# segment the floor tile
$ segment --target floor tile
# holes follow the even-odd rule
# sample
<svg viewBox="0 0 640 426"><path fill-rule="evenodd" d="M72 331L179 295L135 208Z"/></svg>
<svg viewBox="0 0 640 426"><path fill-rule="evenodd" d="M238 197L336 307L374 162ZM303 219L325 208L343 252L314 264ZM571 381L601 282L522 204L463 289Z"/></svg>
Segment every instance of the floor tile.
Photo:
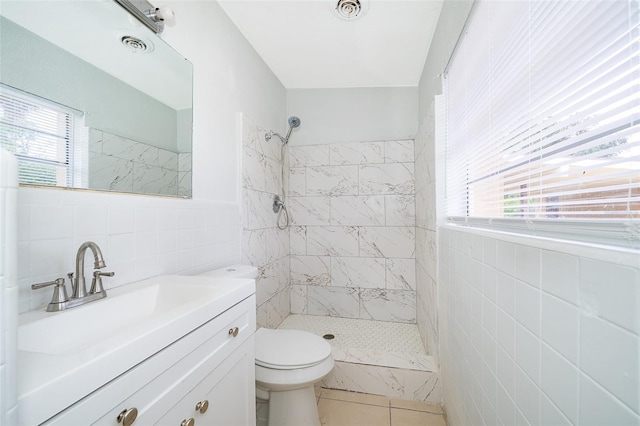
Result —
<svg viewBox="0 0 640 426"><path fill-rule="evenodd" d="M418 411L401 409L391 408L391 426L446 426L444 418L442 414L436 414Z"/></svg>
<svg viewBox="0 0 640 426"><path fill-rule="evenodd" d="M394 399L390 399L390 407L395 408L407 409L411 410L427 412L439 414L443 413L441 406L434 404L421 401L417 401Z"/></svg>
<svg viewBox="0 0 640 426"><path fill-rule="evenodd" d="M321 398L318 407L321 424L323 426L390 426L390 421L389 408L377 406ZM426 413L414 412L420 414L428 414Z"/></svg>
<svg viewBox="0 0 640 426"><path fill-rule="evenodd" d="M351 402L388 407L389 405L389 399L383 396L367 394L345 391L329 389L322 389L321 398L337 400L347 402Z"/></svg>

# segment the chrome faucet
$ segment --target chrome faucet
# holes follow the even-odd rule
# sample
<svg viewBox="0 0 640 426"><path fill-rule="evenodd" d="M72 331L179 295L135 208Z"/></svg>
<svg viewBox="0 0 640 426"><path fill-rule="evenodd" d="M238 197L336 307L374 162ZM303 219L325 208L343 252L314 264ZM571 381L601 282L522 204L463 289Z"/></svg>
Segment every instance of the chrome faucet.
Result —
<svg viewBox="0 0 640 426"><path fill-rule="evenodd" d="M64 278L59 278L53 281L31 285L32 290L38 289L52 285L55 286L53 298L46 308L47 312L53 312L60 311L104 298L107 294L103 287L102 280L103 276L113 277L115 272L100 272L100 269L106 267L101 250L96 243L88 241L82 244L77 251L76 260L75 279L73 273L67 274L72 286L72 295L70 299L67 296ZM84 271L84 259L87 248L91 249L94 256L94 269L92 283L89 292L87 292Z"/></svg>
<svg viewBox="0 0 640 426"><path fill-rule="evenodd" d="M101 250L96 243L89 241L82 244L79 248L77 252L76 258L75 277L72 282L73 293L72 294L72 298L81 298L87 296L86 283L84 273L84 259L87 248L90 248L94 256L94 265L95 269L100 269L106 267Z"/></svg>

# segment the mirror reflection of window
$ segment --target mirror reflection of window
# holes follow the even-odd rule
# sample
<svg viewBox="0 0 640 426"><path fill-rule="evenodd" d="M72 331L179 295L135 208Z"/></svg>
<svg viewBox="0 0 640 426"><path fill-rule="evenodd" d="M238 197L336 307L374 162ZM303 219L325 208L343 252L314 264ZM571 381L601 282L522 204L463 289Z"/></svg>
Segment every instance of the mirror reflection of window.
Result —
<svg viewBox="0 0 640 426"><path fill-rule="evenodd" d="M62 105L65 113L54 120L70 123L65 137L63 127L47 134L49 139L60 130L62 139L54 139L48 153L57 153L42 171L42 154L37 153L38 166L32 166L31 171L41 170L40 179L22 179L23 183L191 198L192 95L192 65L154 33L134 20L127 11L115 2L3 1L0 16L0 83L56 105ZM78 133L71 125L71 121L82 123L89 129L83 157L57 143ZM130 39L146 46L145 50L132 50ZM30 151L34 152L35 141L29 141ZM46 138L40 137L42 150ZM74 111L81 111L76 120Z"/></svg>
<svg viewBox="0 0 640 426"><path fill-rule="evenodd" d="M4 85L0 85L0 147L12 153L19 159L19 183L38 185L87 188L88 136L88 128L84 126L83 114L71 108L65 107Z"/></svg>

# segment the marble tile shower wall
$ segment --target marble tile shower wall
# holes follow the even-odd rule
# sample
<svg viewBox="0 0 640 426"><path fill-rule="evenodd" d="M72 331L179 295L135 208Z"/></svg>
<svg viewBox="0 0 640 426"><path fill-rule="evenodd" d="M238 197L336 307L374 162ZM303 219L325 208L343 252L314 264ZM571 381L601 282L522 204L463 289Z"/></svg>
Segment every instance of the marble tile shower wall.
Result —
<svg viewBox="0 0 640 426"><path fill-rule="evenodd" d="M438 340L437 321L438 310L437 301L437 271L436 226L436 192L435 159L435 139L433 130L435 126L435 119L434 104L432 103L419 128L415 141L416 153L416 179L416 237L417 325L424 346L432 356L437 357Z"/></svg>
<svg viewBox="0 0 640 426"><path fill-rule="evenodd" d="M45 307L51 297L51 287L35 291L30 289L31 284L63 277L74 269L76 252L81 243L88 240L96 242L103 252L108 270L116 273L115 277L105 279L104 284L107 289L163 274L195 274L238 262L240 258L239 236L241 231L239 205L206 201L99 192L35 188L20 188L18 192L18 256L19 312Z"/></svg>
<svg viewBox="0 0 640 426"><path fill-rule="evenodd" d="M260 327L276 328L290 313L289 252L289 229L279 230L276 224L277 217L272 208L274 194L282 194L282 167L288 168L281 160L281 143L276 137L266 142L264 136L267 130L256 124L248 115L242 115L242 168L243 228L242 262L255 266L260 270L256 282L257 312L257 322Z"/></svg>
<svg viewBox="0 0 640 426"><path fill-rule="evenodd" d="M363 142L290 147L290 176L288 202L293 224L290 231L291 305L292 313L412 323L416 321L415 225L414 166L414 142L410 140Z"/></svg>
<svg viewBox="0 0 640 426"><path fill-rule="evenodd" d="M640 418L640 261L637 253L505 234L467 230L446 226L440 228L439 243L440 282L440 360L449 425L639 425Z"/></svg>
<svg viewBox="0 0 640 426"><path fill-rule="evenodd" d="M191 197L191 153L177 153L94 129L90 129L89 136L89 187L95 189L154 194L174 195Z"/></svg>

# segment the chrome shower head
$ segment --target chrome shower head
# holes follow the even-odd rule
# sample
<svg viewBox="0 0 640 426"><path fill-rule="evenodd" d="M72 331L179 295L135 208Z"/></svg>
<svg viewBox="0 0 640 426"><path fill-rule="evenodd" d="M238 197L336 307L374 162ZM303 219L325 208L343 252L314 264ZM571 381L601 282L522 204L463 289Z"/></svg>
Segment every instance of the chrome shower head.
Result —
<svg viewBox="0 0 640 426"><path fill-rule="evenodd" d="M290 128L296 128L300 126L301 122L300 118L295 116L291 116L288 120L288 125L289 123Z"/></svg>
<svg viewBox="0 0 640 426"><path fill-rule="evenodd" d="M278 136L284 146L289 142L289 137L293 129L299 127L301 123L300 117L292 116L288 119L289 128L287 133L285 137L283 137L279 134L273 131L271 131L265 134L265 140L269 141L273 136Z"/></svg>
<svg viewBox="0 0 640 426"><path fill-rule="evenodd" d="M292 116L288 118L288 122L289 126L290 126L286 136L283 140L283 144L287 144L289 141L289 137L293 129L299 127L301 123L300 117Z"/></svg>

